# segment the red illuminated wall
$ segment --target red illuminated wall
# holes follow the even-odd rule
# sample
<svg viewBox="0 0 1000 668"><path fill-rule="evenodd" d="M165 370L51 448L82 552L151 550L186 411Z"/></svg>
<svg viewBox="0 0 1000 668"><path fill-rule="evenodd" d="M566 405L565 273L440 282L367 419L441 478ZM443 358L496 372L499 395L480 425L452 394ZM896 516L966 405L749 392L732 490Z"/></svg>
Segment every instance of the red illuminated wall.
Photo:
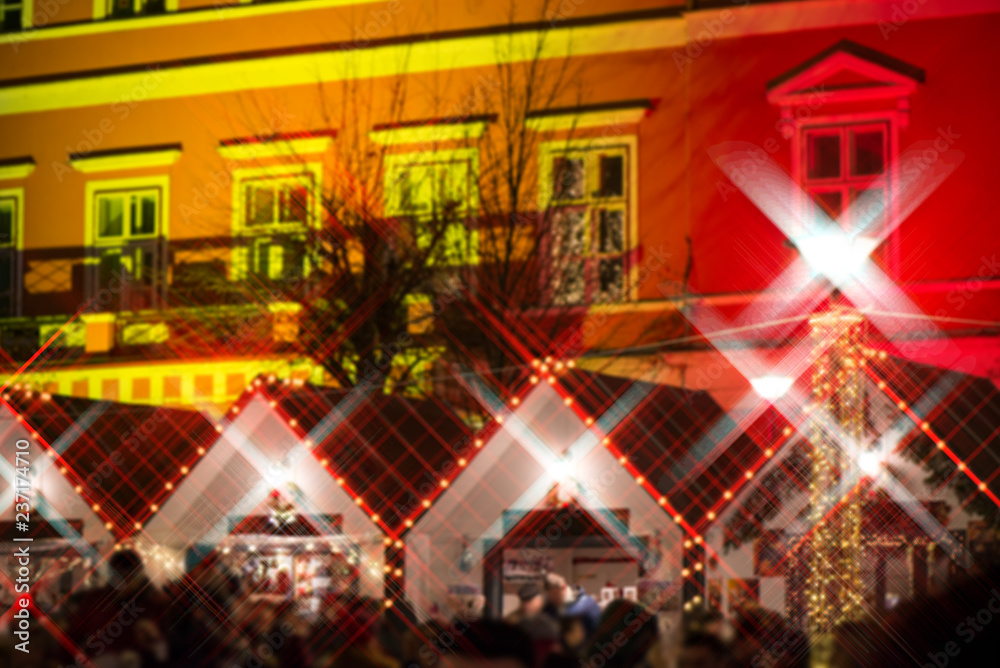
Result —
<svg viewBox="0 0 1000 668"><path fill-rule="evenodd" d="M999 172L1000 136L996 129L995 111L1000 103L1000 90L985 79L991 63L1000 62L1000 17L990 15L926 21L910 20L884 39L879 26L871 25L742 38L715 42L689 65L690 113L689 117L690 229L694 247L692 282L697 293L713 293L763 289L795 252L783 245L783 234L741 194L731 194L724 202L717 185L723 175L706 153L709 147L728 140L745 140L760 146L773 139L781 146L771 157L790 171L789 143L776 128L780 111L765 100L766 83L845 38L925 70L926 81L911 98L910 126L900 132L901 150L919 140L934 139L941 128L959 134L953 146L966 156L959 167L899 228L902 257L900 281L925 281L976 276L988 258L999 249L997 217L990 196Z"/></svg>

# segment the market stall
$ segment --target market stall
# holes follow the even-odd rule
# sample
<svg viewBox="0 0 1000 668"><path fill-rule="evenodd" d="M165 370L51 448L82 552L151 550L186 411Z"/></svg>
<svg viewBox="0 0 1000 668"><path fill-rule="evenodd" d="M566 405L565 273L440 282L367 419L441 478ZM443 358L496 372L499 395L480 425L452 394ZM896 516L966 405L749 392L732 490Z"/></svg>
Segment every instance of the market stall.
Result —
<svg viewBox="0 0 1000 668"><path fill-rule="evenodd" d="M621 456L615 433L622 415L642 404L656 389L653 385L606 378L578 371L546 382L535 382L509 405L497 411L499 419L469 446L468 459L453 478L441 481L441 494L418 510L413 528L407 533L408 554L407 567L408 595L424 610L447 609L453 591L480 586L494 614L507 614L517 606L517 590L524 582L540 582L543 576L552 572L581 587L596 599L623 596L636 597L653 582L667 586L677 578L682 531L646 479L628 458Z"/></svg>
<svg viewBox="0 0 1000 668"><path fill-rule="evenodd" d="M193 550L198 555L215 549L241 578L245 587L257 594L289 598L333 595L338 589L379 597L383 588L384 533L330 472L319 465L311 449L312 439L292 426L298 422L279 411L264 395L254 395L237 408L213 444L147 526L147 536L160 546L181 553ZM308 606L315 610L316 600Z"/></svg>

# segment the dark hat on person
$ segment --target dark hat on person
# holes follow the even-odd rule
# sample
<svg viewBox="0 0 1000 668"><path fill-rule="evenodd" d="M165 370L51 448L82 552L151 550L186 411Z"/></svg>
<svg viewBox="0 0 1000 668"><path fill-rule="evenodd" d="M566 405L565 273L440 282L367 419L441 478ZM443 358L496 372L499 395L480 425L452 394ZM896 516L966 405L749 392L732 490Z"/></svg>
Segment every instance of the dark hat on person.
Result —
<svg viewBox="0 0 1000 668"><path fill-rule="evenodd" d="M527 601L541 595L541 591L536 583L527 583L520 587L518 591L518 596L521 601Z"/></svg>

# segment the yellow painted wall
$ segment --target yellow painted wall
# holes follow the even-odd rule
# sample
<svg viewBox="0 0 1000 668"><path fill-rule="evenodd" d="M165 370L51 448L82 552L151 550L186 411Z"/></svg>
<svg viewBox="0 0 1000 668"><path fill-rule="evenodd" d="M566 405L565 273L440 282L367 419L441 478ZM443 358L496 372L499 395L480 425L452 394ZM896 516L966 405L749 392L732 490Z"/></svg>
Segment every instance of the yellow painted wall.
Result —
<svg viewBox="0 0 1000 668"><path fill-rule="evenodd" d="M323 162L325 187L348 186L336 154L356 136L364 136L373 125L392 121L495 111L499 104L498 73L493 66L458 71L408 75L406 105L398 115L390 111L389 86L337 82L173 99L141 101L11 116L5 120L5 151L11 155L32 155L39 166L25 183L28 217L25 244L26 249L57 248L84 244L85 184L96 180L159 174L169 174L171 195L169 214L171 241L230 234L232 221L232 191L229 182L229 167L296 163L300 160ZM649 97L667 100L654 114L639 123L577 130L575 136L611 140L623 135L639 136L639 174L657 174L657 179L643 178L639 203L640 220L677 220L676 211L683 201L683 190L676 187L684 172L669 153L683 145L683 134L675 119L681 111L676 78L664 77L658 62L665 56L641 52L574 59L571 72L586 74L552 103L556 107ZM237 164L222 157L218 150L220 140L272 131L293 132L336 127L340 135L325 155L255 160ZM79 172L66 165L68 152L100 151L179 143L183 148L180 159L169 167L89 174ZM683 231L676 227L660 225L640 231L640 243L664 245L680 258ZM678 277L678 266L657 267L652 279L639 286L641 295L655 295L656 285L668 276ZM498 142L503 123L488 124L484 141ZM563 61L551 62L543 79L554 80ZM424 146L401 145L389 149L405 153ZM461 144L447 141L441 147Z"/></svg>
<svg viewBox="0 0 1000 668"><path fill-rule="evenodd" d="M374 41L429 33L476 30L499 25L542 22L557 25L568 19L684 5L678 0L565 0L547 3L542 0L522 0L512 3L483 0L424 2L420 0L393 0L389 2L370 2L363 0L297 0L277 3L242 3L238 0L177 0L180 11L159 16L92 22L94 0L63 0L52 23L70 24L33 31L39 33L17 41L19 57L5 61L6 76L17 78L75 70L82 71L140 63L149 63L322 43L364 47ZM0 43L11 38L0 35Z"/></svg>
<svg viewBox="0 0 1000 668"><path fill-rule="evenodd" d="M912 22L886 43L876 23L720 39L684 68L677 66L675 47L630 51L631 33L610 41L616 52L575 57L569 70L573 83L551 103L556 107L640 98L658 99L657 111L623 131L638 136L640 264L649 270L638 291L640 300L662 299L683 275L687 261L687 236L699 247L693 273L695 288L703 293L762 289L765 277L792 256L773 226L742 196L724 203L716 187L723 176L707 156L707 147L727 140L776 141L775 161L788 165L788 143L774 131L779 112L765 98L767 82L845 37L926 69L928 77L913 98L912 125L901 138L904 145L934 137L938 127L962 127L965 176L954 177L920 210L907 224L923 233L909 236L914 261L906 268L908 280L926 280L975 275L990 228L981 226L972 231L982 243L970 244L941 224L950 206L962 206L961 220L972 220L982 204L978 179L987 174L995 156L996 134L985 117L995 105L996 90L975 81L975 63L996 61L996 43L984 38L996 30L997 14ZM25 247L29 251L83 244L84 184L97 178L121 178L123 173L83 174L64 168L68 152L182 143L181 159L169 167L135 171L126 175L167 174L170 178L170 238L176 240L227 234L231 227L231 192L211 177L228 174L226 162L217 151L219 140L273 130L292 132L336 127L341 134L322 158L326 186L347 183L334 158L339 147L379 123L454 114L456 109L497 111L502 105L487 93L483 106L462 107L471 92L497 76L491 65L417 73L406 76L406 104L398 115L389 111L390 78L356 82L301 83L233 92L212 92L136 102L170 84L170 77L196 75L204 65L191 64L164 74L164 83L149 75L148 86L120 91L128 100L71 109L3 115L0 158L32 155L39 167L25 180L1 185L25 187L27 217ZM390 12L388 2L319 7L316 0L236 7L225 17L173 25L141 28L143 19L116 22L123 30L86 34L75 28L50 28L35 33L65 30L67 37L34 37L18 43L17 56L5 58L5 78L11 78L353 39L352 27L366 25L377 12L388 11L392 18L373 38L507 24L506 4L483 1L424 3L401 0L401 12ZM561 16L572 18L666 6L670 2L592 0L561 5ZM539 19L538 2L516 2L514 21ZM668 44L670 29L686 38L685 19L665 19L657 34ZM398 50L391 65L402 72L414 65ZM586 46L589 33L581 29L572 39L573 48ZM924 47L932 42L948 59L930 57ZM497 139L500 125L490 125L484 140ZM468 54L450 52L449 68ZM288 8L277 14L257 15L267 7ZM766 29L768 7L755 14ZM69 0L64 11L78 11L77 0ZM761 271L761 256L776 265ZM598 138L607 128L583 132ZM554 73L562 62L552 61L546 65ZM948 254L934 254L928 249L944 247ZM952 264L942 269L941 255Z"/></svg>
<svg viewBox="0 0 1000 668"><path fill-rule="evenodd" d="M44 30L53 26L86 22L91 20L93 13L93 0L34 0L34 26L39 30Z"/></svg>

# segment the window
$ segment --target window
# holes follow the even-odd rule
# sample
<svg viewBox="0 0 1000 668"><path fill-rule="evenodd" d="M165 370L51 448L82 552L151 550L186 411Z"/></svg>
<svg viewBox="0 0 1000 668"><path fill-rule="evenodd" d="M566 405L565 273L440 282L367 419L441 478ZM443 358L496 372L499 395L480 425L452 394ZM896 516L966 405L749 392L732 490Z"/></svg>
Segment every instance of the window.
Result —
<svg viewBox="0 0 1000 668"><path fill-rule="evenodd" d="M19 31L23 28L22 21L22 13L24 9L22 0L0 0L0 29L4 32L10 32Z"/></svg>
<svg viewBox="0 0 1000 668"><path fill-rule="evenodd" d="M18 248L18 236L22 214L21 205L23 198L20 192L0 191L0 316L17 316L18 309L17 304L19 293L18 287L19 277L18 265L19 261Z"/></svg>
<svg viewBox="0 0 1000 668"><path fill-rule="evenodd" d="M628 166L630 145L605 146L601 145L560 148L558 142L551 147L543 147L542 161L543 197L548 193L551 269L548 286L554 303L563 305L621 301L626 297L629 271L627 256L630 246L630 207Z"/></svg>
<svg viewBox="0 0 1000 668"><path fill-rule="evenodd" d="M110 8L109 15L115 18L154 14L163 14L166 10L166 0L110 0Z"/></svg>
<svg viewBox="0 0 1000 668"><path fill-rule="evenodd" d="M88 243L90 258L86 289L88 299L96 298L102 310L117 311L156 308L163 294L166 273L164 248L167 182L166 176L90 183L86 187L89 204Z"/></svg>
<svg viewBox="0 0 1000 668"><path fill-rule="evenodd" d="M245 221L246 227L250 229L287 224L293 224L298 227L305 226L308 222L308 216L310 192L308 186L297 179L284 180L278 179L264 179L246 184L246 193L247 209Z"/></svg>
<svg viewBox="0 0 1000 668"><path fill-rule="evenodd" d="M903 266L899 230L893 223L898 203L891 196L901 175L891 166L898 156L901 132L909 126L912 97L927 78L925 71L888 53L879 53L866 46L847 40L843 40L808 61L797 64L768 83L767 100L781 111L776 127L792 144L792 165L794 177L808 195L803 198L802 219L808 224L816 211L823 211L856 238L862 236L879 244L871 258L891 276L898 276ZM787 230L793 234L808 234L810 230Z"/></svg>
<svg viewBox="0 0 1000 668"><path fill-rule="evenodd" d="M812 127L803 127L803 166L801 170L803 184L816 206L815 211L824 213L850 233L877 237L883 230L887 205L888 135L888 123Z"/></svg>
<svg viewBox="0 0 1000 668"><path fill-rule="evenodd" d="M316 195L321 173L319 165L309 165L292 169L268 167L257 169L238 170L235 178L238 197L235 233L237 244L234 253L232 272L233 279L252 277L264 282L285 281L297 276L308 274L311 268L307 250L309 228L319 225L319 214Z"/></svg>
<svg viewBox="0 0 1000 668"><path fill-rule="evenodd" d="M97 221L98 221L97 236L99 242L115 241L119 242L127 238L135 238L148 237L156 234L159 203L159 192L155 189L141 191L132 191L105 193L99 193L96 198L98 210Z"/></svg>
<svg viewBox="0 0 1000 668"><path fill-rule="evenodd" d="M426 252L434 247L429 261L449 266L478 263L478 233L471 227L478 211L478 154L474 148L422 153L389 155L386 159L385 196L387 217L407 217L415 220L417 247Z"/></svg>

